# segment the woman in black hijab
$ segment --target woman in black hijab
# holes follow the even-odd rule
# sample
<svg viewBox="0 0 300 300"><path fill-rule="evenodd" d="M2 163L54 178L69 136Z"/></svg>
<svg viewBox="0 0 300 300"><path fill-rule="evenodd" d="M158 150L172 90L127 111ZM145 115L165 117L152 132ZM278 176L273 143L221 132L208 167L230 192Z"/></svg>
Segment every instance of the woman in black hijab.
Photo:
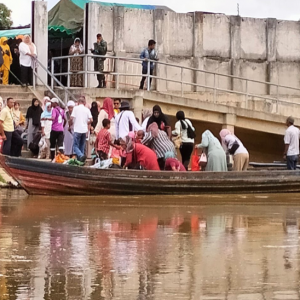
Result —
<svg viewBox="0 0 300 300"><path fill-rule="evenodd" d="M41 123L41 115L43 111L37 98L33 98L32 101L32 105L28 108L26 116L28 132L27 139L27 147L29 147L29 145L33 140L35 134L39 131Z"/></svg>
<svg viewBox="0 0 300 300"><path fill-rule="evenodd" d="M11 46L11 52L13 61L12 62L10 70L11 72L9 75L9 84L13 84L20 85L20 71L21 69L19 61L19 55L20 57L19 49L19 45L22 40L18 39L16 43ZM14 75L11 74L13 73Z"/></svg>
<svg viewBox="0 0 300 300"><path fill-rule="evenodd" d="M91 109L91 113L93 118L92 127L95 129L97 125L99 112L98 109L98 105L96 101L94 101L93 103L92 101Z"/></svg>

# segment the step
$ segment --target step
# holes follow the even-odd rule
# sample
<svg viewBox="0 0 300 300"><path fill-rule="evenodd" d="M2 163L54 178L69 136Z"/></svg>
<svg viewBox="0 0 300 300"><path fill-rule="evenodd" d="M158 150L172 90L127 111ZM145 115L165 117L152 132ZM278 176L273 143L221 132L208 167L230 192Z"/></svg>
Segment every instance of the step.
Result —
<svg viewBox="0 0 300 300"><path fill-rule="evenodd" d="M3 100L5 100L10 97L12 97L14 99L20 99L31 100L36 97L35 96L33 93L29 92L22 92L8 91L2 92L4 91L0 90L0 94Z"/></svg>
<svg viewBox="0 0 300 300"><path fill-rule="evenodd" d="M26 92L30 91L27 87L23 87L19 85L4 85L0 84L0 92L9 91L7 92L14 90L12 91L19 92Z"/></svg>

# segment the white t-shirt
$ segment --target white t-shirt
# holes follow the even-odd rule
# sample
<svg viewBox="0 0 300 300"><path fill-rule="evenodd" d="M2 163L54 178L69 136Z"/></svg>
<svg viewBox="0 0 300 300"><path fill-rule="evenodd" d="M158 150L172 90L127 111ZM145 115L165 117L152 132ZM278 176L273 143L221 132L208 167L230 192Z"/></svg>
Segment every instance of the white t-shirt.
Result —
<svg viewBox="0 0 300 300"><path fill-rule="evenodd" d="M232 149L231 148L235 142L236 141L238 142L239 146L235 152L234 155L239 154L248 154L248 153L247 149L246 149L241 141L233 135L230 134L225 137L225 142L228 148L228 149Z"/></svg>
<svg viewBox="0 0 300 300"><path fill-rule="evenodd" d="M74 132L77 133L87 133L88 131L88 124L90 120L91 122L92 116L90 110L82 104L78 105L80 106L75 106L72 113L71 117L75 118L74 119Z"/></svg>
<svg viewBox="0 0 300 300"><path fill-rule="evenodd" d="M187 132L187 128L186 129L182 129L181 122L179 121L177 121L175 125L175 130L172 131L172 134L176 136L180 136L181 134L182 142L185 143L194 143L194 139L189 138ZM195 131L195 129L192 124L190 120L186 119L182 122L186 122L185 123L187 127L187 124Z"/></svg>
<svg viewBox="0 0 300 300"><path fill-rule="evenodd" d="M19 46L20 58L20 65L27 67L31 67L32 63L32 59L31 56L25 54L30 53L30 49L28 45L26 43L22 42L21 42ZM34 50L34 54L37 54L36 49L36 47L33 43Z"/></svg>
<svg viewBox="0 0 300 300"><path fill-rule="evenodd" d="M300 130L296 127L294 125L290 125L286 131L284 138L284 142L285 144L289 144L289 147L287 152L287 156L299 155L299 146Z"/></svg>
<svg viewBox="0 0 300 300"><path fill-rule="evenodd" d="M122 139L126 137L129 133L130 132L129 123L130 122L132 126L132 131L135 131L142 130L142 128L138 123L132 111L122 111L122 112L118 114L115 118L116 128L116 137L117 139L122 138Z"/></svg>

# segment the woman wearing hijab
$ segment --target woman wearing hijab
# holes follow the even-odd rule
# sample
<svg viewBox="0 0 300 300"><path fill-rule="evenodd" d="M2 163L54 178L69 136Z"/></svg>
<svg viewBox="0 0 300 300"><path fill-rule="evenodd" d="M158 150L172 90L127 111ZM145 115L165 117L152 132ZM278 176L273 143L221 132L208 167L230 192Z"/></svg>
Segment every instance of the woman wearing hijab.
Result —
<svg viewBox="0 0 300 300"><path fill-rule="evenodd" d="M147 124L146 129L153 123L157 123L159 129L164 131L167 132L168 135L171 140L171 131L168 122L167 118L163 113L159 105L155 105L153 108L153 113L151 117L149 119Z"/></svg>
<svg viewBox="0 0 300 300"><path fill-rule="evenodd" d="M6 37L2 37L0 40L0 45L2 49L3 57L3 64L0 70L3 73L2 82L3 85L8 85L9 81L9 73L12 62L12 56L9 45L7 43L8 39Z"/></svg>
<svg viewBox="0 0 300 300"><path fill-rule="evenodd" d="M220 135L222 142L223 149L230 154L233 155L233 159L234 163L233 168L234 171L247 171L247 170L249 163L249 154L247 150L239 139L227 129L224 129L220 131Z"/></svg>
<svg viewBox="0 0 300 300"><path fill-rule="evenodd" d="M13 118L15 126L15 130L16 130L21 134L22 134L25 128L25 118L20 110L20 104L19 102L15 102L14 105L13 114Z"/></svg>
<svg viewBox="0 0 300 300"><path fill-rule="evenodd" d="M105 119L109 119L111 122L111 126L109 130L110 134L111 134L112 142L115 140L116 136L115 124L115 120L114 116L115 116L114 110L114 106L113 101L111 98L105 98L103 104L103 105L98 116L98 119L97 124L95 128L95 134L98 135L98 134L103 127L102 122Z"/></svg>
<svg viewBox="0 0 300 300"><path fill-rule="evenodd" d="M75 106L75 102L73 101L68 101L67 105L67 109L65 113L66 125L65 123L64 132L64 147L65 155L69 156L70 158L74 153L73 148L74 136L73 138L74 132L74 127L72 122L71 121L71 117L73 110L73 109Z"/></svg>
<svg viewBox="0 0 300 300"><path fill-rule="evenodd" d="M95 129L97 125L99 112L98 109L98 105L96 101L94 101L93 103L92 101L91 109L91 113L93 118L93 122L92 122L91 126Z"/></svg>
<svg viewBox="0 0 300 300"><path fill-rule="evenodd" d="M52 125L52 110L51 103L49 102L47 102L45 106L45 109L41 116L41 121L42 137L46 138L45 139L46 147L45 146L46 151L45 155L46 159L49 159L50 157L50 136Z"/></svg>
<svg viewBox="0 0 300 300"><path fill-rule="evenodd" d="M29 35L25 35L23 40L24 41L20 43L19 48L20 56L21 76L21 82L25 85L33 85L33 73L32 69L35 68L35 59L37 55L36 46L31 41L31 39Z"/></svg>
<svg viewBox="0 0 300 300"><path fill-rule="evenodd" d="M125 141L121 139L120 143L122 148L126 151L126 158L125 167L135 169L139 166L140 166L147 170L152 170L159 171L160 169L157 161L157 157L154 151L149 148L148 147L138 143L134 143L132 139L131 138L127 136Z"/></svg>
<svg viewBox="0 0 300 300"><path fill-rule="evenodd" d="M28 108L26 116L28 132L27 139L27 147L29 147L29 144L32 142L35 135L39 130L40 128L41 119L41 115L43 112L42 108L40 107L40 103L38 99L34 98L32 100L32 105Z"/></svg>
<svg viewBox="0 0 300 300"><path fill-rule="evenodd" d="M181 154L182 159L182 163L185 167L187 171L190 161L191 155L193 151L194 145L195 129L192 124L190 120L185 118L185 115L183 111L178 111L176 115L177 120L178 120L175 125L175 130L172 131L172 135L181 137L182 142L179 149Z"/></svg>
<svg viewBox="0 0 300 300"><path fill-rule="evenodd" d="M11 67L11 71L12 73L9 74L9 84L13 84L18 85L20 84L20 77L21 79L20 72L20 64L19 60L20 56L19 49L19 44L23 41L19 39L19 41L17 38L17 43L16 43L11 46L12 62ZM13 76L12 74L13 73Z"/></svg>
<svg viewBox="0 0 300 300"><path fill-rule="evenodd" d="M46 95L43 99L42 108L44 111L46 109L46 105L47 103L51 103L51 99L47 96Z"/></svg>
<svg viewBox="0 0 300 300"><path fill-rule="evenodd" d="M75 57L71 58L70 67L70 72L76 73L80 71L83 71L83 57L78 57L79 55L84 54L84 48L79 38L74 39L74 44L70 47L69 54L74 56ZM71 75L70 83L71 87L83 87L83 74L75 74Z"/></svg>
<svg viewBox="0 0 300 300"><path fill-rule="evenodd" d="M207 171L211 171L218 172L227 171L227 167L226 154L219 141L209 130L206 130L202 135L202 140L201 144L195 146L195 148L202 148L207 154L207 165L205 169Z"/></svg>

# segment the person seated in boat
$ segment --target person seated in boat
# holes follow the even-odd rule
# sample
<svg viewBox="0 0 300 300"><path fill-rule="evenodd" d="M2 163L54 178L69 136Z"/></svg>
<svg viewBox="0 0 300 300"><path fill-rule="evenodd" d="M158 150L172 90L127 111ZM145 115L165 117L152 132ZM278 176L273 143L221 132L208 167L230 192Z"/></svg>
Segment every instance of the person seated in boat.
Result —
<svg viewBox="0 0 300 300"><path fill-rule="evenodd" d="M165 168L163 168L167 171L184 172L186 172L186 170L184 166L176 157L174 152L170 151L165 153Z"/></svg>
<svg viewBox="0 0 300 300"><path fill-rule="evenodd" d="M138 143L135 143L131 138L127 136L125 139L120 139L120 144L122 148L126 151L126 159L124 167L126 168L126 167L130 169L141 169L158 171L160 170L155 152L146 146Z"/></svg>
<svg viewBox="0 0 300 300"><path fill-rule="evenodd" d="M138 134L139 137L143 135L143 139L141 140L141 144L148 146L151 149L156 153L158 162L159 165L161 170L164 170L165 158L165 153L168 152L173 152L175 156L176 149L173 143L169 138L166 132L159 129L157 123L155 122L151 124L147 127L147 132L140 131Z"/></svg>
<svg viewBox="0 0 300 300"><path fill-rule="evenodd" d="M103 127L98 134L95 144L96 150L100 160L106 160L110 157L108 157L110 149L110 146L115 148L117 149L121 149L121 147L117 145L112 143L111 139L111 135L109 131L111 123L109 119L105 119L101 122Z"/></svg>
<svg viewBox="0 0 300 300"><path fill-rule="evenodd" d="M171 140L172 137L171 128L169 124L168 120L164 113L162 111L159 105L155 105L153 108L153 113L148 120L146 128L146 131L152 123L156 123L159 129L166 132L170 140Z"/></svg>
<svg viewBox="0 0 300 300"><path fill-rule="evenodd" d="M220 172L227 171L227 167L226 154L219 141L209 130L206 130L202 135L202 139L201 143L195 146L196 149L199 148L205 149L205 151L207 154L207 162L206 171Z"/></svg>
<svg viewBox="0 0 300 300"><path fill-rule="evenodd" d="M284 157L283 157L287 162L287 169L290 170L296 170L299 156L299 144L300 132L298 128L294 126L294 118L290 116L286 121L287 129L285 133L284 140L285 148L284 153Z"/></svg>
<svg viewBox="0 0 300 300"><path fill-rule="evenodd" d="M233 155L233 159L234 163L233 168L234 171L247 171L249 163L249 154L247 150L239 139L227 129L224 129L219 132L221 138L223 149L231 155Z"/></svg>

